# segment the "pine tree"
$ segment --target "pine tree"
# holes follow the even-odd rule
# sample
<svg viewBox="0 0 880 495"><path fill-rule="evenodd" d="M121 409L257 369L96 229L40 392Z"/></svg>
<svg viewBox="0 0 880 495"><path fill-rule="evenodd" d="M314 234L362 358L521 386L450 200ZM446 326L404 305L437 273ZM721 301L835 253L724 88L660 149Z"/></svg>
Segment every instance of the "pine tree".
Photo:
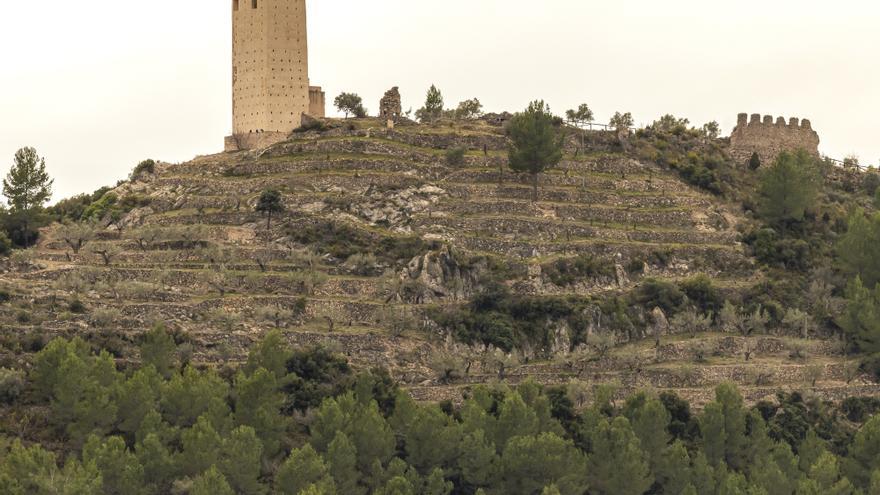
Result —
<svg viewBox="0 0 880 495"><path fill-rule="evenodd" d="M264 368L273 374L277 380L281 380L286 377L287 373L286 365L291 353L279 330L275 329L270 331L257 343L250 349L245 370L250 373L254 372L259 368Z"/></svg>
<svg viewBox="0 0 880 495"><path fill-rule="evenodd" d="M504 449L508 439L517 436L525 436L534 435L538 433L539 422L537 416L533 410L526 405L518 392L512 392L505 397L504 401L501 405L496 426L494 440L496 447Z"/></svg>
<svg viewBox="0 0 880 495"><path fill-rule="evenodd" d="M426 473L433 467L449 467L458 456L462 434L461 427L438 408L432 407L420 407L416 412L415 417L403 434L408 462L421 471Z"/></svg>
<svg viewBox="0 0 880 495"><path fill-rule="evenodd" d="M279 214L285 211L281 193L277 190L273 189L267 189L262 192L258 200L255 210L266 215L267 219L267 230L271 230L271 220L273 214Z"/></svg>
<svg viewBox="0 0 880 495"><path fill-rule="evenodd" d="M154 493L166 493L177 471L177 458L163 443L158 435L154 433L150 433L140 442L135 446L135 454L144 471L144 479L147 480Z"/></svg>
<svg viewBox="0 0 880 495"><path fill-rule="evenodd" d="M222 430L223 425L229 414L229 408L226 400L229 394L229 385L214 373L208 372L200 372L191 367L187 367L182 374L175 374L170 380L164 384L160 403L164 416L172 425L185 427L194 424L199 417L207 413L207 418L215 429Z"/></svg>
<svg viewBox="0 0 880 495"><path fill-rule="evenodd" d="M496 453L496 449L493 443L487 439L482 429L478 429L463 438L461 446L461 455L457 463L464 479L469 485L480 487L489 487L494 484L498 474L500 459Z"/></svg>
<svg viewBox="0 0 880 495"><path fill-rule="evenodd" d="M814 158L802 150L794 154L782 152L772 166L765 170L760 179L759 192L760 197L759 212L762 217L769 222L784 227L789 223L802 221L808 208L815 204L821 185L821 178Z"/></svg>
<svg viewBox="0 0 880 495"><path fill-rule="evenodd" d="M151 411L157 411L162 383L162 378L153 366L148 365L139 369L129 378L118 387L116 394L117 414L119 422L118 429L128 435L133 435L139 430L144 419Z"/></svg>
<svg viewBox="0 0 880 495"><path fill-rule="evenodd" d="M279 390L275 375L263 368L259 368L249 376L240 371L236 376L234 385L235 397L235 420L237 425L247 425L253 428L263 443L266 455L271 457L280 450L282 438L287 426L287 420L280 412L285 399Z"/></svg>
<svg viewBox="0 0 880 495"><path fill-rule="evenodd" d="M152 365L161 375L167 379L171 377L177 369L178 362L176 354L177 346L173 338L165 329L163 325L157 325L144 335L140 348L142 362L147 365Z"/></svg>
<svg viewBox="0 0 880 495"><path fill-rule="evenodd" d="M12 212L28 212L43 205L51 197L53 181L45 170L45 158L39 157L35 149L30 147L20 149L16 152L13 166L3 181L3 194L8 198Z"/></svg>
<svg viewBox="0 0 880 495"><path fill-rule="evenodd" d="M423 123L432 123L438 119L443 115L444 103L442 95L439 89L434 85L432 85L427 92L426 99L424 106L416 111L416 117Z"/></svg>
<svg viewBox="0 0 880 495"><path fill-rule="evenodd" d="M651 486L652 481L646 455L639 446L638 440L634 434L628 420L623 417L617 417L610 424L606 419L602 419L594 430L592 436L592 453L589 457L587 473L590 477L590 486L604 493L613 493L617 495L641 495Z"/></svg>
<svg viewBox="0 0 880 495"><path fill-rule="evenodd" d="M547 105L542 101L536 101L531 103L524 112L516 114L508 123L507 132L511 142L508 153L509 167L516 172L527 173L532 176L533 192L533 202L538 200L538 184L540 174L558 164L562 158L564 137L558 128L555 119Z"/></svg>
<svg viewBox="0 0 880 495"><path fill-rule="evenodd" d="M583 453L576 448L571 441L567 441L552 433L544 433L536 436L516 436L510 439L505 446L501 461L501 475L499 479L498 487L501 493L536 493L549 484L555 484L562 495L579 495L585 492L587 485L585 473L589 473ZM619 492L624 494L629 492Z"/></svg>
<svg viewBox="0 0 880 495"><path fill-rule="evenodd" d="M365 493L366 489L358 485L360 476L357 467L357 455L356 450L353 444L343 432L337 432L326 453L326 461L329 475L335 482L338 492L342 494L361 495Z"/></svg>
<svg viewBox="0 0 880 495"><path fill-rule="evenodd" d="M220 435L216 432L207 418L203 416L198 418L196 424L191 428L184 430L181 434L182 452L180 458L180 471L184 474L192 476L205 471L219 462L221 450L223 443Z"/></svg>
<svg viewBox="0 0 880 495"><path fill-rule="evenodd" d="M300 449L294 450L278 471L275 478L275 492L284 495L297 495L311 485L332 486L333 482L328 469L321 456L309 444Z"/></svg>
<svg viewBox="0 0 880 495"><path fill-rule="evenodd" d="M257 437L254 429L248 426L240 426L231 432L229 436L223 440L220 462L218 466L236 493L242 495L258 495L263 493L265 488L259 481L261 470L261 461L263 453L263 445Z"/></svg>
<svg viewBox="0 0 880 495"><path fill-rule="evenodd" d="M435 467L425 479L424 484L424 488L421 493L424 495L449 495L454 488L453 483L445 479L443 470Z"/></svg>
<svg viewBox="0 0 880 495"><path fill-rule="evenodd" d="M861 209L855 209L848 218L848 229L837 244L837 253L844 268L850 275L859 276L868 288L874 288L880 281L880 256L875 248L880 242L880 213L868 215Z"/></svg>
<svg viewBox="0 0 880 495"><path fill-rule="evenodd" d="M215 466L213 466L205 472L194 479L190 495L236 495L235 491L232 489L224 476Z"/></svg>
<svg viewBox="0 0 880 495"><path fill-rule="evenodd" d="M111 494L130 494L135 495L144 493L144 470L136 456L127 449L123 439L115 436L107 438L103 440L96 436L91 436L83 448L83 462L87 464L94 464L101 473L104 493Z"/></svg>
<svg viewBox="0 0 880 495"><path fill-rule="evenodd" d="M678 440L666 448L657 460L652 460L656 465L655 472L657 480L663 488L663 493L681 494L692 481L691 464L689 454L683 442Z"/></svg>

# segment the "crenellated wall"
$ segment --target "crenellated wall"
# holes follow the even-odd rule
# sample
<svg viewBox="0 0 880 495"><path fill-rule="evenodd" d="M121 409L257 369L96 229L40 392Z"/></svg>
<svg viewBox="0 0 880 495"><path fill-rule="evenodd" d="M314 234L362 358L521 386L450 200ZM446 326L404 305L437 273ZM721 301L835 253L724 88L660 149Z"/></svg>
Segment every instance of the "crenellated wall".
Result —
<svg viewBox="0 0 880 495"><path fill-rule="evenodd" d="M790 118L787 123L784 117L763 116L756 114L749 115L741 112L738 116L737 124L730 136L732 156L740 163L748 163L753 153L757 152L763 164L773 162L781 152L803 149L815 156L819 156L818 148L820 141L818 133L813 129L810 121L806 119Z"/></svg>

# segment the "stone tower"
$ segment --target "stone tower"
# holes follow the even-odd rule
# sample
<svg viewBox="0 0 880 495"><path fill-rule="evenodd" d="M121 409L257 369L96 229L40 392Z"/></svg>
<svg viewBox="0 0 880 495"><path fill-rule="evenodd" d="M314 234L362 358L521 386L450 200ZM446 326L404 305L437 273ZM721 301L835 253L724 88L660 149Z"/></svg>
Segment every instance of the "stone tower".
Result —
<svg viewBox="0 0 880 495"><path fill-rule="evenodd" d="M226 138L226 150L259 148L283 140L291 131L300 126L304 113L317 117L324 117L324 94L320 87L313 87L309 85L306 0L232 0L233 51L233 136Z"/></svg>
<svg viewBox="0 0 880 495"><path fill-rule="evenodd" d="M745 113L738 114L737 127L732 132L730 138L730 145L731 155L739 162L744 164L748 162L753 153L757 153L762 163L771 164L782 151L793 152L802 149L814 156L819 157L819 150L820 138L808 119L791 118L787 121L784 117L763 116L756 114L749 115Z"/></svg>

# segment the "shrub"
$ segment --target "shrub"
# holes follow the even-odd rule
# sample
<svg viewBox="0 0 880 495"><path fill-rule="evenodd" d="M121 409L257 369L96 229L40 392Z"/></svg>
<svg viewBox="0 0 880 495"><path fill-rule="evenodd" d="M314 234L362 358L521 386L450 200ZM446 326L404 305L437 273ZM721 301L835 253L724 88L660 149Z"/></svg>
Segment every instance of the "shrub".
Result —
<svg viewBox="0 0 880 495"><path fill-rule="evenodd" d="M91 323L95 326L101 328L105 328L119 321L122 317L121 311L115 308L101 308L94 311L91 316Z"/></svg>
<svg viewBox="0 0 880 495"><path fill-rule="evenodd" d="M615 272L613 263L606 260L597 259L589 255L582 255L572 258L559 259L553 262L542 266L542 271L551 281L554 284L561 287L569 286L586 279L602 277L613 277Z"/></svg>
<svg viewBox="0 0 880 495"><path fill-rule="evenodd" d="M338 259L345 260L356 254L373 254L378 261L390 264L395 264L399 261L409 262L414 257L440 247L438 242L428 242L417 236L404 236L382 235L342 223L326 221L320 221L302 226L291 227L287 234L295 241L310 247L317 252L326 253Z"/></svg>
<svg viewBox="0 0 880 495"><path fill-rule="evenodd" d="M130 180L134 181L138 180L143 174L155 174L155 161L151 159L147 159L139 163L133 170L130 176Z"/></svg>
<svg viewBox="0 0 880 495"><path fill-rule="evenodd" d="M880 186L880 173L872 171L865 174L865 175L862 181L862 186L869 197L874 197L877 191Z"/></svg>
<svg viewBox="0 0 880 495"><path fill-rule="evenodd" d="M0 401L9 404L14 402L21 394L25 385L25 375L24 371L5 368L0 368Z"/></svg>
<svg viewBox="0 0 880 495"><path fill-rule="evenodd" d="M465 163L465 159L466 149L463 147L454 147L446 150L445 155L446 163L451 166L460 166Z"/></svg>
<svg viewBox="0 0 880 495"><path fill-rule="evenodd" d="M11 252L13 245L11 240L5 231L0 230L0 256L4 256L9 254Z"/></svg>
<svg viewBox="0 0 880 495"><path fill-rule="evenodd" d="M719 292L713 285L710 278L702 274L680 283L680 288L692 303L693 303L705 314L711 313L716 315L721 309L724 302L723 298Z"/></svg>
<svg viewBox="0 0 880 495"><path fill-rule="evenodd" d="M354 274L360 276L371 276L376 275L378 262L376 256L372 254L368 254L356 253L348 258L344 266Z"/></svg>
<svg viewBox="0 0 880 495"><path fill-rule="evenodd" d="M70 302L68 306L68 310L73 313L78 314L82 314L86 312L86 308L84 303L78 298L73 298Z"/></svg>
<svg viewBox="0 0 880 495"><path fill-rule="evenodd" d="M631 300L647 309L655 307L662 309L667 316L672 316L681 308L685 295L675 284L665 281L653 279L647 279L631 293Z"/></svg>

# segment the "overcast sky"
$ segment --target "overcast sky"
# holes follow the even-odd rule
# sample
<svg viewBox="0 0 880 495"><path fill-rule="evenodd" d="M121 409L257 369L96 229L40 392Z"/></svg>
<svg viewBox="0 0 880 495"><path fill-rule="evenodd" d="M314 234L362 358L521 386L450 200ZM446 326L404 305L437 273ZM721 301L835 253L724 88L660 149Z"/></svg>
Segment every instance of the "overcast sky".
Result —
<svg viewBox="0 0 880 495"><path fill-rule="evenodd" d="M665 112L688 118L696 125L716 119L728 135L739 112L810 118L822 138L821 151L836 158L855 153L866 163L877 164L880 153L876 122L880 111L880 3L863 0L740 0L736 2L707 0L442 0L309 0L311 83L325 88L329 101L342 90L360 93L370 111L376 111L381 94L393 85L401 86L405 109L418 107L429 84L438 84L448 105L477 96L488 111L519 110L536 97L546 99L557 114L586 101L604 123L616 110L632 112L638 124L647 124ZM0 18L0 168L5 174L18 147L33 146L46 158L51 175L56 178L55 200L123 179L138 161L148 157L175 162L222 150L223 137L231 131L231 0L19 0L3 2Z"/></svg>

